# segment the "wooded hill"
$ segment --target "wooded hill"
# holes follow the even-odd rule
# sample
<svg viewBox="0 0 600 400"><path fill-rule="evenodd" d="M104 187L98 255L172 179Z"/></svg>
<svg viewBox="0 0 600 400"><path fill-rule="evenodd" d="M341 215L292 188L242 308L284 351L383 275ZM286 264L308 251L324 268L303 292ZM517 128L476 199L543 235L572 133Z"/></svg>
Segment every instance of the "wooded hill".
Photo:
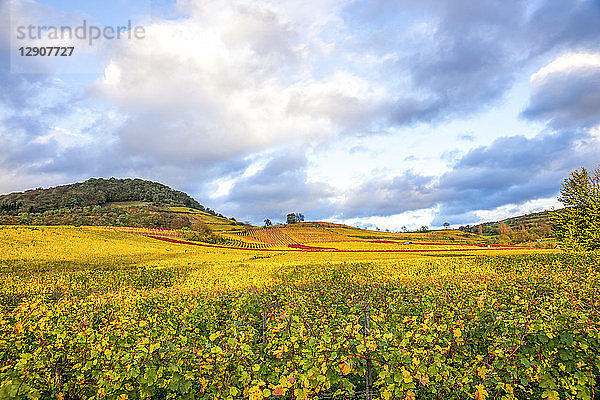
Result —
<svg viewBox="0 0 600 400"><path fill-rule="evenodd" d="M511 217L500 221L486 222L481 224L460 226L459 230L474 233L478 233L479 227L480 225L483 235L495 235L499 234L499 227L502 222L504 224L509 228L513 230L522 229L532 229L538 227L548 227L550 230L553 224L550 218L550 211L544 209L544 211L532 213L514 217Z"/></svg>
<svg viewBox="0 0 600 400"><path fill-rule="evenodd" d="M64 208L71 208L91 206L101 206L111 202L129 202L134 201L160 203L166 205L180 205L198 209L204 211L205 209L201 204L183 192L174 190L163 184L139 179L111 179L93 178L83 182L43 189L39 188L34 190L0 196L0 214L9 215L16 215L22 213L37 213Z"/></svg>
<svg viewBox="0 0 600 400"><path fill-rule="evenodd" d="M489 236L498 236L499 243L508 244L530 242L554 237L554 230L555 223L550 216L554 213L561 213L563 209L549 211L547 210L509 218L500 221L488 222L480 224L461 226L459 230L467 232Z"/></svg>
<svg viewBox="0 0 600 400"><path fill-rule="evenodd" d="M188 216L170 208L177 206L197 210L208 217L223 217L214 211L205 207L185 193L159 183L140 179L93 178L83 182L43 189L40 188L23 192L9 194L0 196L0 224L65 225L99 225L163 227L176 228L187 227L192 224ZM234 225L236 221L226 220Z"/></svg>

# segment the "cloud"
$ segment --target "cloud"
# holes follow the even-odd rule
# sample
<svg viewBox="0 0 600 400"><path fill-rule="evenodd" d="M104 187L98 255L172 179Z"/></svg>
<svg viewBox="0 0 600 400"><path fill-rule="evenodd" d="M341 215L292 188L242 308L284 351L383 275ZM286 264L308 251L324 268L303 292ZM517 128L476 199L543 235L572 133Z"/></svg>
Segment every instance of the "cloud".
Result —
<svg viewBox="0 0 600 400"><path fill-rule="evenodd" d="M527 41L532 54L541 54L554 51L557 49L562 50L571 48L578 50L591 50L600 48L600 44L597 39L600 34L600 25L598 21L600 17L600 3L595 0L571 1L561 1L546 0L537 3L528 17L527 35L522 38Z"/></svg>
<svg viewBox="0 0 600 400"><path fill-rule="evenodd" d="M549 121L551 125L559 128L577 126L590 127L600 123L600 53L568 53L559 57L541 69L531 76L531 94L530 103L523 113L526 118Z"/></svg>
<svg viewBox="0 0 600 400"><path fill-rule="evenodd" d="M146 40L114 47L106 54L111 60L102 79L94 87L95 92L117 106L128 118L117 134L125 151L150 157L167 164L193 162L200 160L208 162L238 157L290 142L302 145L312 145L369 122L378 112L385 91L381 85L348 71L339 71L320 77L311 70L319 60L319 43L307 32L298 30L293 20L278 7L261 2L255 3L234 1L211 3L197 1L187 4L188 17L175 20L157 20L146 28Z"/></svg>
<svg viewBox="0 0 600 400"><path fill-rule="evenodd" d="M530 139L523 136L515 136L500 138L488 145L471 150L457 161L450 171L442 175L437 188L442 195L440 214L454 215L474 210L483 210L492 209L505 204L520 204L532 199L550 197L557 193L562 180L573 169L591 163L600 153L600 142L586 134L579 132L563 132L555 134L542 134Z"/></svg>
<svg viewBox="0 0 600 400"><path fill-rule="evenodd" d="M336 71L323 77L311 70L325 49L317 37L321 28L310 19L317 13L324 22L339 2L322 2L312 12L302 4L294 4L299 13L291 13L284 7L264 2L209 2L192 1L179 3L181 14L171 20L157 18L146 29L147 39L136 41L116 41L98 51L107 64L103 76L81 94L79 85L69 86L76 79L63 81L51 75L21 75L2 70L0 90L2 129L0 133L4 148L0 156L3 167L33 174L62 176L70 180L89 175L104 176L129 174L177 181L197 194L215 179L245 170L248 155L286 143L307 149L344 132L353 132L353 127L368 124L384 95L383 86L347 71ZM74 115L87 122L67 126ZM10 63L8 57L2 65L8 67Z"/></svg>
<svg viewBox="0 0 600 400"><path fill-rule="evenodd" d="M516 78L529 65L565 49L572 48L596 52L600 47L597 38L600 34L600 4L596 1L542 1L531 4L517 0L498 0L485 2L429 0L420 2L379 0L365 6L363 1L355 6L364 19L371 18L378 22L379 28L371 36L373 40L368 50L382 57L386 54L395 54L394 66L388 67L397 94L389 109L390 123L405 125L420 123L435 123L459 116L472 114L495 105L512 86ZM389 15L401 15L409 21L401 24Z"/></svg>
<svg viewBox="0 0 600 400"><path fill-rule="evenodd" d="M475 140L475 135L468 133L470 134L463 134L459 136L459 139L463 141L470 142L476 141Z"/></svg>
<svg viewBox="0 0 600 400"><path fill-rule="evenodd" d="M331 216L332 210L332 199L336 194L336 190L326 183L309 181L306 171L307 165L306 155L292 152L285 152L281 154L272 156L264 166L252 175L239 177L222 201L222 207L227 213L236 215L259 223L265 218L284 220L287 213L292 212L303 212L309 219L316 220Z"/></svg>
<svg viewBox="0 0 600 400"><path fill-rule="evenodd" d="M391 178L375 177L354 190L346 192L346 201L338 205L339 214L346 218L373 216L389 216L414 211L438 207L433 225L440 226L446 220L451 220L455 223L478 222L477 210L492 210L508 204L518 205L537 199L557 196L561 181L573 170L582 166L593 167L600 158L600 138L592 131L565 131L554 134L542 133L535 137L514 136L498 138L489 145L476 148L459 157L450 170L438 177L421 175L410 172Z"/></svg>
<svg viewBox="0 0 600 400"><path fill-rule="evenodd" d="M520 67L523 57L520 50L520 34L524 29L525 4L519 1L468 2L464 1L428 1L416 3L408 1L398 2L380 1L378 12L390 12L389 7L396 8L398 12L410 12L419 18L420 25L428 28L415 28L407 39L408 49L405 42L398 44L403 54L396 63L397 74L408 76L411 90L407 91L405 81L400 82L400 93L390 111L390 120L397 124L427 123L444 120L454 115L470 114L493 105L511 85L515 74Z"/></svg>
<svg viewBox="0 0 600 400"><path fill-rule="evenodd" d="M351 218L373 216L387 216L431 207L438 202L438 195L435 189L435 178L430 176L423 176L407 171L402 175L391 178L381 177L373 177L361 185L346 192L345 199L337 204L337 216L344 219Z"/></svg>

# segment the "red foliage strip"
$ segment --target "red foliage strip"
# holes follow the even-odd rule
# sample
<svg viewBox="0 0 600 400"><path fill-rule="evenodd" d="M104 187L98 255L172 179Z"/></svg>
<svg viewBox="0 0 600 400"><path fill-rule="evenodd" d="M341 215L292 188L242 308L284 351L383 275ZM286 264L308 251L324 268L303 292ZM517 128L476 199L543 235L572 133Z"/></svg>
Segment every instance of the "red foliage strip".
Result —
<svg viewBox="0 0 600 400"><path fill-rule="evenodd" d="M335 252L358 253L408 253L431 252L439 252L466 251L462 249L432 249L428 250L424 249L395 249L373 250L344 250L332 248L323 248L300 245L289 245L290 248L285 250L281 249L261 248L247 248L208 244L155 236L148 235L147 237L150 237L155 239L178 244L184 244L207 247L251 251L272 251L276 252L287 251L314 251ZM482 245L476 245L481 248L474 249L470 249L467 251L484 250L487 248Z"/></svg>
<svg viewBox="0 0 600 400"><path fill-rule="evenodd" d="M506 245L498 244L485 244L475 243L471 244L467 243L449 243L443 242L445 243L425 242L404 242L389 240L372 240L368 242L375 243L398 244L428 245L451 246L464 246L489 247L512 248L530 248L525 246Z"/></svg>
<svg viewBox="0 0 600 400"><path fill-rule="evenodd" d="M333 248L317 247L298 244L289 244L288 247L305 250L308 251L341 251L341 250Z"/></svg>
<svg viewBox="0 0 600 400"><path fill-rule="evenodd" d="M157 236L148 235L146 236L155 239L173 243L182 244L192 245L206 247L217 248L230 249L252 251L275 251L267 248L251 248L235 247L229 246L208 244L197 242L192 242L188 241L169 238ZM299 249L295 251L300 251Z"/></svg>

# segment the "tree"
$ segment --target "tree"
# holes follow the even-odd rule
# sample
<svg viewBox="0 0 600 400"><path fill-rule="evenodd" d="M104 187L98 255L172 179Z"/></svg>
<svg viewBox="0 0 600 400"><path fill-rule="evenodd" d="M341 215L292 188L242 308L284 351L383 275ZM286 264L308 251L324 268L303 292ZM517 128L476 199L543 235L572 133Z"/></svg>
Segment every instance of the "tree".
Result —
<svg viewBox="0 0 600 400"><path fill-rule="evenodd" d="M479 235L483 235L483 231L482 224L479 224L477 230L477 234Z"/></svg>
<svg viewBox="0 0 600 400"><path fill-rule="evenodd" d="M594 169L590 175L585 168L573 171L563 182L559 199L566 208L552 212L551 218L556 224L554 231L555 236L565 248L578 251L588 251L600 249L600 168Z"/></svg>
<svg viewBox="0 0 600 400"><path fill-rule="evenodd" d="M423 227L419 228L418 232L419 232L423 233L428 232L429 229L428 226L421 226Z"/></svg>
<svg viewBox="0 0 600 400"><path fill-rule="evenodd" d="M448 222L444 222L443 225L445 229L448 229L450 227L450 223Z"/></svg>
<svg viewBox="0 0 600 400"><path fill-rule="evenodd" d="M305 221L304 220L304 215L300 213L288 213L286 217L286 222L287 224L291 224L301 222Z"/></svg>
<svg viewBox="0 0 600 400"><path fill-rule="evenodd" d="M510 233L510 229L505 223L501 221L498 226L499 234L502 235L507 235Z"/></svg>
<svg viewBox="0 0 600 400"><path fill-rule="evenodd" d="M511 236L512 232L511 228L506 225L502 220L498 225L499 237L499 242L502 244L511 244L512 242Z"/></svg>
<svg viewBox="0 0 600 400"><path fill-rule="evenodd" d="M267 218L267 219L264 220L264 226L271 226L272 224L271 220Z"/></svg>

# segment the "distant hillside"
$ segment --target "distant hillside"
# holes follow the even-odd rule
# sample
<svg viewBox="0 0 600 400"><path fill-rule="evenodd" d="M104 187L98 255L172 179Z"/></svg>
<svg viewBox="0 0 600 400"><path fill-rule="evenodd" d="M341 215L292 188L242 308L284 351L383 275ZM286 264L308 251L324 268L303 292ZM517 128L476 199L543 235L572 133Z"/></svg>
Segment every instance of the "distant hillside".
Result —
<svg viewBox="0 0 600 400"><path fill-rule="evenodd" d="M539 229L551 231L553 226L553 223L550 218L551 211L546 210L539 212L531 213L519 216L512 217L498 221L482 223L482 224L460 226L459 230L474 233L478 233L479 227L481 225L483 235L499 235L499 223L503 222L506 226L512 230L529 230L538 228Z"/></svg>
<svg viewBox="0 0 600 400"><path fill-rule="evenodd" d="M481 234L492 237L500 243L505 244L512 244L532 242L548 241L549 246L554 239L553 229L555 225L550 216L554 212L561 212L562 209L554 211L547 211L537 212L509 218L500 221L488 222L480 224L461 226L459 230L472 233ZM500 230L501 223L505 225L504 234Z"/></svg>
<svg viewBox="0 0 600 400"><path fill-rule="evenodd" d="M0 224L70 225L99 225L164 227L177 228L191 226L198 218L195 213L193 218L173 208L180 207L198 211L197 215L204 215L204 219L216 218L220 221L235 225L235 221L229 220L212 210L203 206L184 192L174 190L163 184L139 179L93 178L83 182L43 189L38 189L4 195L0 195Z"/></svg>

